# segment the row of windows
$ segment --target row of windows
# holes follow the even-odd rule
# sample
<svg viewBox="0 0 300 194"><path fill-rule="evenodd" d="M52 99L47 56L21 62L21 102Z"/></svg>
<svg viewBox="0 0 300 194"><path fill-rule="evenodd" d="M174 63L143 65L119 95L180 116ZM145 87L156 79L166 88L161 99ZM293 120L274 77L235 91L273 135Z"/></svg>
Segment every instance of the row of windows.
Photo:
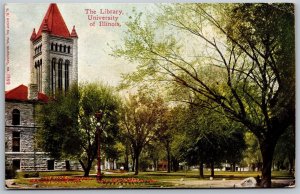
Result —
<svg viewBox="0 0 300 194"><path fill-rule="evenodd" d="M70 46L59 44L58 46L58 43L51 43L51 50L54 51L66 53L70 53L71 52L71 48Z"/></svg>
<svg viewBox="0 0 300 194"><path fill-rule="evenodd" d="M51 43L51 48L50 46L51 51L61 52L66 53L70 53L71 51L71 47L69 46L56 43ZM41 44L37 46L36 46L34 50L35 51L35 55L42 52L42 44Z"/></svg>
<svg viewBox="0 0 300 194"><path fill-rule="evenodd" d="M35 47L35 55L41 52L43 51L41 51L42 45L41 43L39 46Z"/></svg>
<svg viewBox="0 0 300 194"><path fill-rule="evenodd" d="M69 71L70 61L68 60L62 61L64 60L60 59L59 58L58 63L56 58L53 58L51 64L51 88L52 94L54 94L57 87L59 91L62 91L64 87L65 92L66 91L67 91L69 87Z"/></svg>

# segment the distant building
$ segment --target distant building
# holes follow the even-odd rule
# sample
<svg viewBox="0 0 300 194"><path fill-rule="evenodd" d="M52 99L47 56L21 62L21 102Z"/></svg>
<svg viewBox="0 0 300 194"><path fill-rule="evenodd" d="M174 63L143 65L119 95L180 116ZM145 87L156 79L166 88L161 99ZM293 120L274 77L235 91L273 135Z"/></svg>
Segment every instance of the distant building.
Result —
<svg viewBox="0 0 300 194"><path fill-rule="evenodd" d="M51 3L37 32L37 34L34 28L30 40L30 63L31 73L29 86L21 85L11 90L5 92L5 153L6 169L12 169L24 171L31 171L36 170L40 171L47 170L76 170L81 167L78 163L70 161L55 161L49 157L46 153L36 147L35 142L34 135L38 127L36 123L35 106L38 103L47 103L48 97L53 95L60 91L64 91L68 90L69 86L78 82L78 38L74 25L70 33L56 4Z"/></svg>

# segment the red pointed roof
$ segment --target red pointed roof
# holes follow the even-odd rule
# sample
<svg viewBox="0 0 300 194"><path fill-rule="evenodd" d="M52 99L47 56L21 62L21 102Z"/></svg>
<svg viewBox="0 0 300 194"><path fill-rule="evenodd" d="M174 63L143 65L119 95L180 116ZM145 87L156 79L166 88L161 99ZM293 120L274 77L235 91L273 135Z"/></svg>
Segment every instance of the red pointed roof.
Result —
<svg viewBox="0 0 300 194"><path fill-rule="evenodd" d="M70 37L70 33L60 12L56 3L51 3L43 20L37 33L35 40L42 36L41 35L42 31L48 31L50 34L66 38Z"/></svg>
<svg viewBox="0 0 300 194"><path fill-rule="evenodd" d="M5 100L9 100L24 101L29 101L28 96L28 87L22 84L22 85L19 86L11 90L7 91L5 91ZM39 92L38 95L38 100L40 101L47 102L49 97L44 94Z"/></svg>

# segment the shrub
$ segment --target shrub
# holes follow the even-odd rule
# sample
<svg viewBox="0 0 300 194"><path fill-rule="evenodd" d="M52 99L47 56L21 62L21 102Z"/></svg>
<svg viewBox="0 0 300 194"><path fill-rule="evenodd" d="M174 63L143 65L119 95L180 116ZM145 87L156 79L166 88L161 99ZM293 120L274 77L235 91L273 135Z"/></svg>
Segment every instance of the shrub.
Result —
<svg viewBox="0 0 300 194"><path fill-rule="evenodd" d="M39 177L39 172L28 172L23 175L24 178L28 178Z"/></svg>

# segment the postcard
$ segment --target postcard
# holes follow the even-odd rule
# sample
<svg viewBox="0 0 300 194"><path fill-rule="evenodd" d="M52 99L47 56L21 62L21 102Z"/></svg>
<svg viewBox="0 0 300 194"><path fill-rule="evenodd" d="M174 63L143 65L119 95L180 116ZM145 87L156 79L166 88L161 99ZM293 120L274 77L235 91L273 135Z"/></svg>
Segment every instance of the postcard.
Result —
<svg viewBox="0 0 300 194"><path fill-rule="evenodd" d="M295 19L294 4L290 3L43 3L39 4L25 3L7 3L4 7L5 27L4 36L5 52L5 183L7 189L129 189L142 188L146 189L195 188L295 188Z"/></svg>

